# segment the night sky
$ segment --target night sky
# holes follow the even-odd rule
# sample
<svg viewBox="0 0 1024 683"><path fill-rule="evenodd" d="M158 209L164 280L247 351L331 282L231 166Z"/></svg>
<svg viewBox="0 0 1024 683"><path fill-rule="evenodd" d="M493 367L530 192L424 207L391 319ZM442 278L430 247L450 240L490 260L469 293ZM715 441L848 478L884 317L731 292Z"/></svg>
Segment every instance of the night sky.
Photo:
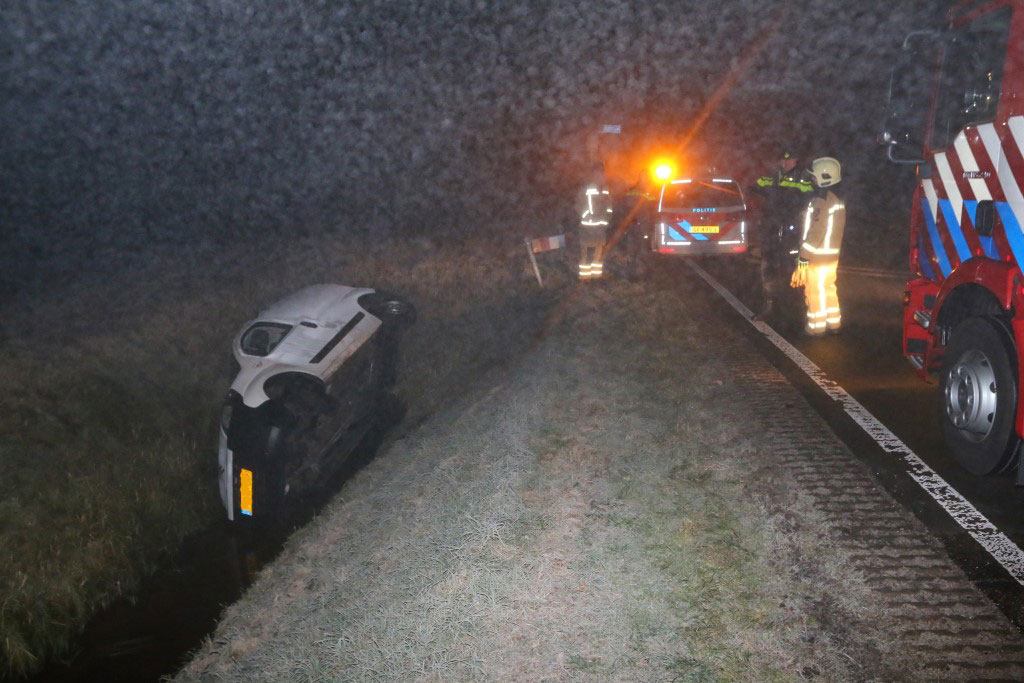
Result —
<svg viewBox="0 0 1024 683"><path fill-rule="evenodd" d="M905 32L942 19L927 3L789 3L777 32L770 32L781 5L761 2L520 2L508 4L452 2L333 2L263 3L205 0L187 3L115 0L107 2L10 0L0 10L0 294L7 298L30 284L68 286L68 272L109 269L144 261L151 248L225 247L254 236L374 231L383 235L440 234L453 238L496 212L516 212L524 195L563 197L572 192L586 159L586 137L603 122L623 123L630 147L647 138L678 139L750 42L765 37L762 51L708 120L689 155L741 175L758 174L783 144L840 156L847 166L848 194L872 194L872 183L895 176L874 140L882 117L887 69Z"/></svg>

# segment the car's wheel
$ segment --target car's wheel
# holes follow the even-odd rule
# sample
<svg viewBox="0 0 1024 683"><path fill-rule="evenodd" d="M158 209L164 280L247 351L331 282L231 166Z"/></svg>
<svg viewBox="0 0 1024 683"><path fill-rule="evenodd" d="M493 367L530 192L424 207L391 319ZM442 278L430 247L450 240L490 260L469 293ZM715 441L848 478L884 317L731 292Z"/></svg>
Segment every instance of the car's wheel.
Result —
<svg viewBox="0 0 1024 683"><path fill-rule="evenodd" d="M386 323L399 323L403 325L409 325L415 322L416 314L414 307L407 301L384 292L374 292L360 298L359 303L370 313Z"/></svg>
<svg viewBox="0 0 1024 683"><path fill-rule="evenodd" d="M1017 382L1016 356L1009 336L997 322L990 318L973 317L963 322L956 328L944 354L940 384L940 419L946 443L957 462L973 474L984 475L999 471L1009 465L1018 440L1014 427L1018 391Z"/></svg>

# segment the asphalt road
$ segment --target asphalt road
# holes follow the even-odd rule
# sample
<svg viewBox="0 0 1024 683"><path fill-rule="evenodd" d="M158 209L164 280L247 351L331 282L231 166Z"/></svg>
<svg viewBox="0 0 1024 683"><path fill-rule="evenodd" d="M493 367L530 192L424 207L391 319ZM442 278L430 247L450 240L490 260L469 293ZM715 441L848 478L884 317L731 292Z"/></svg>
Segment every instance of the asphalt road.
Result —
<svg viewBox="0 0 1024 683"><path fill-rule="evenodd" d="M908 274L841 268L838 280L844 327L839 335L809 339L799 332L802 311L798 297L788 307L764 320L865 407L1016 544L1024 549L1024 487L1015 486L1015 474L981 477L965 472L947 453L938 426L938 384L923 382L901 355L901 327L902 293ZM950 553L970 577L992 597L1018 626L1024 629L1024 587L1008 573L908 476L905 464L880 448L786 357L736 314L737 321L750 331L752 342L760 346L776 366L792 379L850 447L870 465L883 486L912 511L943 541ZM757 311L761 302L756 263L749 259L706 259L699 264L751 309ZM684 263L677 261L663 264L688 280L694 277ZM693 287L704 286L708 295L718 295L696 277Z"/></svg>

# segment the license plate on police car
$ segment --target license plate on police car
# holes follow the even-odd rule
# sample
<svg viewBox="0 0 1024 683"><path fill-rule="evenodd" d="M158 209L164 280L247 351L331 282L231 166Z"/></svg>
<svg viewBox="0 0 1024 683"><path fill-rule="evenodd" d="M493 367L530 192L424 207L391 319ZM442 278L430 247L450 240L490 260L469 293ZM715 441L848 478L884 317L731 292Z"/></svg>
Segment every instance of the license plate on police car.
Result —
<svg viewBox="0 0 1024 683"><path fill-rule="evenodd" d="M718 234L720 231L720 226L716 225L699 225L691 227L690 233L714 234Z"/></svg>

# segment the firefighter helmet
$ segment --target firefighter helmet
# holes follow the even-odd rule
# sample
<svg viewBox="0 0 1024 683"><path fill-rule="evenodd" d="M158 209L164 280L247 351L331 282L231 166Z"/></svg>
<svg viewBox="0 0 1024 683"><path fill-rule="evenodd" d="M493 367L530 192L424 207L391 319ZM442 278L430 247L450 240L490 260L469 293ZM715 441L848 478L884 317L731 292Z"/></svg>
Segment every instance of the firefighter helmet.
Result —
<svg viewBox="0 0 1024 683"><path fill-rule="evenodd" d="M839 161L831 157L821 157L813 161L811 167L810 171L816 186L820 188L828 187L839 183L841 179L841 169Z"/></svg>

